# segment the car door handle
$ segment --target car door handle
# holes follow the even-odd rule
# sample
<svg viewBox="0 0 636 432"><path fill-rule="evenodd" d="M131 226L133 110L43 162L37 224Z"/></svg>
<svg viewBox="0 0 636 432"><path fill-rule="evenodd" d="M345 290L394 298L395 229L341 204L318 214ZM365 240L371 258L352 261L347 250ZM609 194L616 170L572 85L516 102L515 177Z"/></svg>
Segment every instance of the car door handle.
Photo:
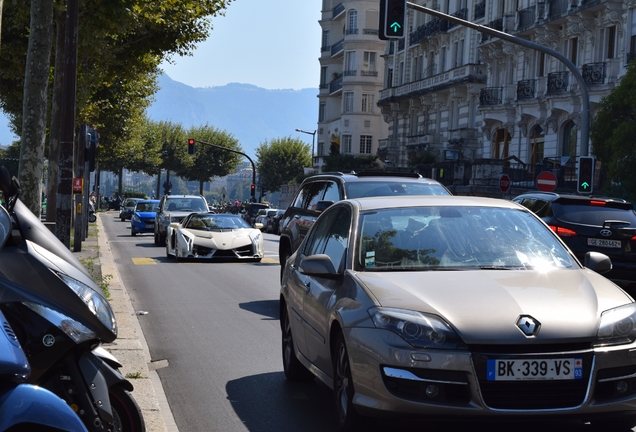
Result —
<svg viewBox="0 0 636 432"><path fill-rule="evenodd" d="M307 293L309 293L311 290L310 286L310 282L306 282L308 283L304 283L303 285Z"/></svg>

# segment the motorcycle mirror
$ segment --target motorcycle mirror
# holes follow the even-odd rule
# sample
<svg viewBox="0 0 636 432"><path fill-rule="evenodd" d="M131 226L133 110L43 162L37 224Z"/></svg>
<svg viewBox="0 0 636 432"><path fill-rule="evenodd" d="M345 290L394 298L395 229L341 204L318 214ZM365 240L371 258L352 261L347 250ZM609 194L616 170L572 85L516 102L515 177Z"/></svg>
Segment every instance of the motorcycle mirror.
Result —
<svg viewBox="0 0 636 432"><path fill-rule="evenodd" d="M0 206L0 248L4 246L5 243L11 232L12 226L11 219L7 211L4 207Z"/></svg>

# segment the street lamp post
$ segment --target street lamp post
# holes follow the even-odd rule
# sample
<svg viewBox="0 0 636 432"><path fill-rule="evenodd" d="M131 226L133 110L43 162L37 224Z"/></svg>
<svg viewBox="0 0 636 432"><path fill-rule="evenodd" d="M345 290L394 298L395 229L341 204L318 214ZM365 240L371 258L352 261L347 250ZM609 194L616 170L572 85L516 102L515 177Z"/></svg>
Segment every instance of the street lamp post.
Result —
<svg viewBox="0 0 636 432"><path fill-rule="evenodd" d="M301 129L294 129L298 132L304 133L307 134L312 135L312 153L311 157L312 169L314 165L314 151L315 135L317 131L318 130L314 130L313 132L306 131Z"/></svg>

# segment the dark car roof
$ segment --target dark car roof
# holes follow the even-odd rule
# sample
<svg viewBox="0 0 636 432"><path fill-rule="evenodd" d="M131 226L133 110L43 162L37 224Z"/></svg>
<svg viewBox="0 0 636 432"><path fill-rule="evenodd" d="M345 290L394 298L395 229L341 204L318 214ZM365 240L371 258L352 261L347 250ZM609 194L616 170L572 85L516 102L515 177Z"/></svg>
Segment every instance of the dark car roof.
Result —
<svg viewBox="0 0 636 432"><path fill-rule="evenodd" d="M360 172L352 172L348 173L338 172L330 172L314 175L305 179L304 182L309 181L314 181L321 178L328 179L332 179L337 176L346 182L367 181L374 179L386 181L400 181L406 179L416 179L426 183L436 184L440 183L435 180L423 177L417 173L408 173L384 171L362 171Z"/></svg>
<svg viewBox="0 0 636 432"><path fill-rule="evenodd" d="M611 197L587 195L562 194L551 192L532 192L528 193L525 193L514 198L514 199L531 198L536 198L551 202L576 204L577 202L602 201L610 204L614 207L619 208L632 209L633 205L624 199Z"/></svg>

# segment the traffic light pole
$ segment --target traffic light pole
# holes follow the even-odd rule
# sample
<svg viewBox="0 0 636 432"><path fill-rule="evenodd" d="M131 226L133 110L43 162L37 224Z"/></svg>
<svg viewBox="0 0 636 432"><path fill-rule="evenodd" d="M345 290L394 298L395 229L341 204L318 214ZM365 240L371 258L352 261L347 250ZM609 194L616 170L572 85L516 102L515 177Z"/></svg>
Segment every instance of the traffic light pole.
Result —
<svg viewBox="0 0 636 432"><path fill-rule="evenodd" d="M582 106L581 117L581 156L587 156L589 152L589 134L590 114L589 95L587 85L585 81L575 65L566 57L557 51L542 45L484 26L473 23L429 8L408 2L406 7L435 16L478 31L507 41L522 46L553 56L560 61L571 71L579 86L581 91Z"/></svg>
<svg viewBox="0 0 636 432"><path fill-rule="evenodd" d="M217 145L209 143L194 139L195 142L198 143L209 146L221 149L235 153L239 154L247 158L251 164L252 168L252 185L256 185L256 174L255 165L252 159L246 154L242 152ZM251 203L255 202L255 188L251 188Z"/></svg>

